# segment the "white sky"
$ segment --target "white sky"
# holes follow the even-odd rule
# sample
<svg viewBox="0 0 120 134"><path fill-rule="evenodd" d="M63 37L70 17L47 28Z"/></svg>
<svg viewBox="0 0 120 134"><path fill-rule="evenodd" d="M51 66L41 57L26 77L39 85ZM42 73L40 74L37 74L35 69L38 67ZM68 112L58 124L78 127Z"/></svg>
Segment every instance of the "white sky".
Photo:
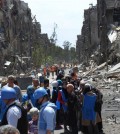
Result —
<svg viewBox="0 0 120 134"><path fill-rule="evenodd" d="M56 30L57 36L57 42L56 44L62 47L64 41L68 41L74 46L76 45L77 35L79 35L81 33L81 29L83 24L83 17L84 9L88 9L90 3L94 3L92 4L96 6L97 0L22 0L26 2L31 9L32 14L37 16L36 17L37 21L40 22L42 31L42 33L47 33L49 38L50 38L53 32L54 24L58 24L56 25L58 26Z"/></svg>

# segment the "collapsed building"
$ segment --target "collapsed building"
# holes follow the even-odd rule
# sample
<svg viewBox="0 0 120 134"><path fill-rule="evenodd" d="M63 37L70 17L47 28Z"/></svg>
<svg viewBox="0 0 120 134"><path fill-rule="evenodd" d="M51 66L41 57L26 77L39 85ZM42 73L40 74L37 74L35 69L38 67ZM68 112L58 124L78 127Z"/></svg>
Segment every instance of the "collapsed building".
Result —
<svg viewBox="0 0 120 134"><path fill-rule="evenodd" d="M97 0L97 4L96 6L90 5L89 9L84 10L84 19L83 26L81 31L81 35L78 35L76 45L77 55L79 63L89 63L90 60L94 60L98 65L104 62L108 62L114 64L114 63L118 63L120 61L120 57L119 53L120 49L120 42L119 44L120 36L120 32L119 34L120 27L119 29L120 21L120 1L118 0Z"/></svg>
<svg viewBox="0 0 120 134"><path fill-rule="evenodd" d="M23 1L19 0L0 0L0 65L1 63L0 70L1 75L3 75L3 73L14 73L12 72L16 70L18 71L23 70L23 71L27 70L31 63L32 51L33 48L34 50L34 43L42 41L44 45L47 39L48 42L48 37L46 34L46 38L42 38L45 36L42 34L41 33L41 26L39 22L38 23L35 16L32 16L31 10L28 6L28 4Z"/></svg>

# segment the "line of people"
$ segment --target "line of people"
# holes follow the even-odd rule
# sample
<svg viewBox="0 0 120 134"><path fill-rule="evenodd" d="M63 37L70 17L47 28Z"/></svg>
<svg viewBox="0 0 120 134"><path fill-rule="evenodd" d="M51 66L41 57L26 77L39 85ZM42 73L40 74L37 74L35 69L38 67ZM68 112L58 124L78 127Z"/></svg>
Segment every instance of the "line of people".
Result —
<svg viewBox="0 0 120 134"><path fill-rule="evenodd" d="M61 79L53 80L52 85L53 89L51 94L49 87L49 79L44 79L44 86L40 88L39 79L33 79L33 84L28 86L26 92L23 96L20 89L19 85L14 84L15 80L14 76L8 76L8 83L3 84L2 86L0 104L1 112L1 125L5 125L8 124L18 128L21 134L53 134L55 129L61 129L61 124L65 125L64 126L64 133L73 134L78 134L78 131L82 131L85 134L102 134L103 130L101 113L102 103L102 98L103 96L101 92L94 87L93 87L88 83L83 80L77 78L77 76L72 72L71 76L61 77ZM23 109L26 108L26 112L25 109Z"/></svg>
<svg viewBox="0 0 120 134"><path fill-rule="evenodd" d="M56 129L57 129L61 128L60 123L61 125L61 118L62 118L64 126L64 133L77 134L79 130L85 134L103 134L102 118L101 114L102 106L102 100L103 96L101 92L91 85L83 80L77 79L76 75L73 72L70 77L68 76L65 77L60 80L53 81L52 84L53 88L52 97L51 101L56 104L57 108L56 125ZM61 111L63 111L63 114L61 114Z"/></svg>

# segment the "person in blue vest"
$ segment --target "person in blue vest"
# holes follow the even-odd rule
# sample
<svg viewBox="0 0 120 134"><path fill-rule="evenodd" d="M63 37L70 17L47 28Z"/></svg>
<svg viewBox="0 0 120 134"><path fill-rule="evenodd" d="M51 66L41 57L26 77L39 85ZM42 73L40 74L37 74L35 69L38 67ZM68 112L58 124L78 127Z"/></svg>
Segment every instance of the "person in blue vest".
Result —
<svg viewBox="0 0 120 134"><path fill-rule="evenodd" d="M97 98L96 94L92 92L92 86L90 84L86 83L84 89L84 91L82 95L82 121L83 131L85 134L89 134L90 133L94 134L98 133L95 131L97 131L96 126L96 113L94 107L95 109L95 103ZM90 128L92 129L89 129Z"/></svg>
<svg viewBox="0 0 120 134"><path fill-rule="evenodd" d="M33 95L35 100L36 100L36 101L40 106L40 110L38 122L38 134L53 134L54 132L54 131L56 124L56 111L57 109L54 103L49 102L49 99L47 91L42 87L41 87L37 89L36 89Z"/></svg>
<svg viewBox="0 0 120 134"><path fill-rule="evenodd" d="M2 119L6 109L6 105L2 99L0 94L0 123Z"/></svg>
<svg viewBox="0 0 120 134"><path fill-rule="evenodd" d="M1 91L2 87L6 85L7 83L7 78L3 78L1 83L0 96L0 122L2 120L4 113L6 109L7 108L5 103L4 102L1 98Z"/></svg>
<svg viewBox="0 0 120 134"><path fill-rule="evenodd" d="M36 106L34 97L33 96L34 91L39 87L39 80L37 79L33 79L33 84L28 86L27 89L27 98L30 104L31 102L32 106L36 107L34 106Z"/></svg>
<svg viewBox="0 0 120 134"><path fill-rule="evenodd" d="M2 126L3 125L7 125L7 124L11 125L15 127L19 130L21 134L27 134L28 132L27 125L28 127L27 115L27 111L24 109L23 108L18 101L16 101L17 96L16 92L13 88L9 87L5 86L7 87L3 87L1 91L1 99L3 100L7 107L5 111L0 125Z"/></svg>

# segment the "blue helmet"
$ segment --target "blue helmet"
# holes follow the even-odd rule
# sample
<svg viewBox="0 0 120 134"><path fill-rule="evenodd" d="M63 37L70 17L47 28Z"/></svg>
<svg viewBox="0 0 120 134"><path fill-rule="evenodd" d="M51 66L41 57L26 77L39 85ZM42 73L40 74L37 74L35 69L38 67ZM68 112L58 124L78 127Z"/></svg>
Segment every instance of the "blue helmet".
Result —
<svg viewBox="0 0 120 134"><path fill-rule="evenodd" d="M1 93L1 98L4 99L16 99L17 96L16 93L15 89L14 89L10 87L5 86L5 87L2 88Z"/></svg>
<svg viewBox="0 0 120 134"><path fill-rule="evenodd" d="M62 80L58 79L57 82L58 82L58 86L62 86L63 84Z"/></svg>
<svg viewBox="0 0 120 134"><path fill-rule="evenodd" d="M41 87L37 89L36 89L33 95L34 99L36 99L36 100L41 98L46 95L48 95L47 91L45 91L47 90L42 87Z"/></svg>
<svg viewBox="0 0 120 134"><path fill-rule="evenodd" d="M22 102L24 102L28 100L28 94L24 94L23 96L22 94Z"/></svg>

